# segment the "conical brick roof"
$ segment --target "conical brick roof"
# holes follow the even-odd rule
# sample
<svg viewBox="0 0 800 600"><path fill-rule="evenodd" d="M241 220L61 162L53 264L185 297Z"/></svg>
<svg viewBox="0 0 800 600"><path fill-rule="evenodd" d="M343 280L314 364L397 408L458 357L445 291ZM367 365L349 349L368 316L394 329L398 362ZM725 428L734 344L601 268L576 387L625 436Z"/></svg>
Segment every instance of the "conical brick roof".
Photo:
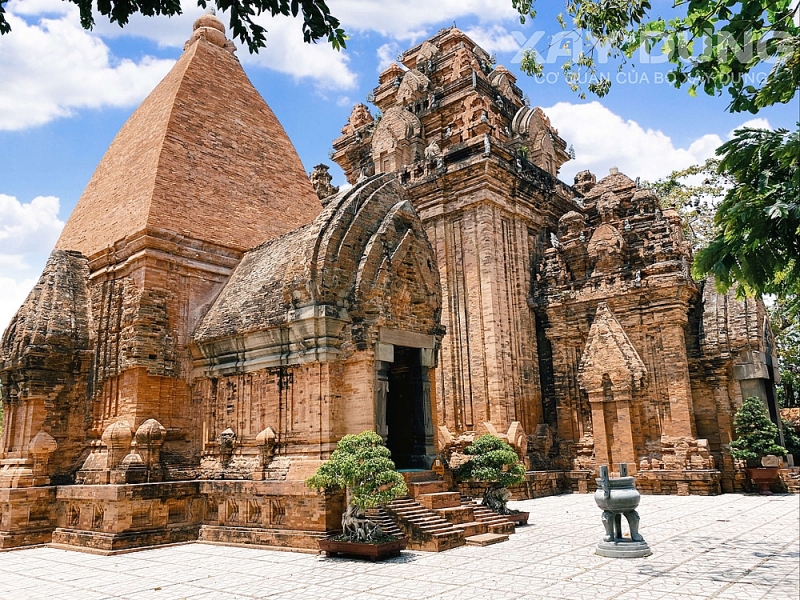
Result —
<svg viewBox="0 0 800 600"><path fill-rule="evenodd" d="M144 230L159 230L243 251L314 220L321 207L294 147L274 114L252 85L232 51L233 44L225 38L222 22L208 14L195 21L195 30L178 62L122 127L103 158L70 217L57 244L58 249L79 251L88 257Z"/></svg>

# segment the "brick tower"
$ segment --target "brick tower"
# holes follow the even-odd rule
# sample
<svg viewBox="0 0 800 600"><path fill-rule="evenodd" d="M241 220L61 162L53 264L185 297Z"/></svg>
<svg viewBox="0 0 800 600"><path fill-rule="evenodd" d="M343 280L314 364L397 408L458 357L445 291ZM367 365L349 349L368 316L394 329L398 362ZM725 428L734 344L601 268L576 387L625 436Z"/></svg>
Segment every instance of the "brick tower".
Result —
<svg viewBox="0 0 800 600"><path fill-rule="evenodd" d="M199 18L178 62L124 125L104 156L65 227L41 279L12 322L3 339L1 374L6 405L0 467L0 510L0 547L49 540L53 520L61 524L53 540L93 546L88 529L110 537L145 516L127 513L152 509L132 502L105 510L80 503L89 498L115 499L114 485L192 477L192 467L200 462L200 418L190 392L191 357L189 347L191 333L247 249L312 221L322 208L294 148L277 119L245 75L221 22L210 13ZM63 515L55 515L54 488L40 485L79 483L64 494L72 503ZM180 498L180 484L165 484L157 494ZM178 532L160 534L167 541L197 532Z"/></svg>

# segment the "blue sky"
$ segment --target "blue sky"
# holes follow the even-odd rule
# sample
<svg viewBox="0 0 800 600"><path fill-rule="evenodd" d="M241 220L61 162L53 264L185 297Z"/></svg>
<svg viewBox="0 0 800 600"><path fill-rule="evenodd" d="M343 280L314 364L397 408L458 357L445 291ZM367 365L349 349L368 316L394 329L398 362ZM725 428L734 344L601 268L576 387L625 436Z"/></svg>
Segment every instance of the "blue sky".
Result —
<svg viewBox="0 0 800 600"><path fill-rule="evenodd" d="M238 54L249 77L280 119L309 171L318 162L327 162L331 141L338 136L354 103L365 101L380 72L397 54L454 22L514 73L533 105L543 107L560 133L575 148L576 159L563 167L561 177L570 183L575 172L587 168L602 176L614 165L631 176L653 179L707 158L733 129L745 123L792 128L798 119L798 103L763 110L758 116L726 113L726 97L690 96L664 82L667 64L646 64L659 58L640 58L617 74L615 63L602 68L615 82L608 97L580 99L557 77L562 59L556 55L558 46L548 51L548 40L560 30L553 17L560 2L538 2L538 19L521 26L508 0L405 0L401 1L329 0L329 5L350 36L347 49L339 54L324 44L304 45L299 22L284 18L263 20L268 32L268 48L254 57L241 47ZM0 329L4 328L35 282L60 231L111 140L135 108L173 65L191 31L191 23L203 10L184 1L185 15L171 19L135 17L125 29L100 21L91 33L80 29L76 7L61 0L10 0L7 8L13 32L0 38ZM539 82L520 73L515 58L525 41L541 30L544 36L534 47L553 61L545 66L551 77ZM656 0L653 13L668 14L672 1ZM336 184L344 183L341 171L332 164Z"/></svg>

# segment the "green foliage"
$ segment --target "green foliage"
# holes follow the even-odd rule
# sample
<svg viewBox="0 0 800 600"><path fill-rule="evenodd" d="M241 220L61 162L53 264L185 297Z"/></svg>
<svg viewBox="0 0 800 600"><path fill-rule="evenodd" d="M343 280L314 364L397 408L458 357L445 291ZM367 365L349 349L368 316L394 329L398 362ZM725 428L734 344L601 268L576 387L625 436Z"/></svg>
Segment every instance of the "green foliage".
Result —
<svg viewBox="0 0 800 600"><path fill-rule="evenodd" d="M520 483L524 480L525 468L519 461L517 454L508 443L494 435L487 434L482 436L465 448L464 453L470 457L468 461L461 465L456 471L456 475L462 479L493 484L498 487L509 487Z"/></svg>
<svg viewBox="0 0 800 600"><path fill-rule="evenodd" d="M778 388L778 399L781 406L787 408L800 406L800 312L791 308L796 308L800 303L796 297L778 299L769 309L770 319L775 337L776 349L778 358L781 382Z"/></svg>
<svg viewBox="0 0 800 600"><path fill-rule="evenodd" d="M302 27L305 42L310 43L324 38L337 50L345 47L347 37L341 28L339 20L331 15L325 0L214 0L211 4L216 6L220 11L230 11L230 29L233 35L244 43L252 54L266 46L266 29L253 21L253 17L266 13L274 17L279 15L295 17L302 13L303 23ZM182 13L180 0L135 0L131 2L123 0L97 0L95 10L101 15L108 18L111 23L118 23L121 28L128 23L130 16L139 13L145 16L165 15L172 16ZM86 29L92 29L95 23L93 12L93 0L66 0L77 5L80 11L81 25ZM10 33L10 26L5 16L4 5L8 0L0 0L0 34ZM198 5L204 8L208 5L207 0L198 0Z"/></svg>
<svg viewBox="0 0 800 600"><path fill-rule="evenodd" d="M672 5L686 14L669 20L653 15L651 3L646 0L564 0L564 10L556 19L564 30L571 20L575 32L584 36L588 49L563 65L564 74L570 88L586 97L578 84L585 72L588 91L602 97L610 91L611 81L599 72L598 65L606 61L598 53L620 59L623 64L641 50L666 54L672 67L667 76L675 87L687 86L690 94L695 96L699 86L709 95L717 95L726 89L731 97L730 112L750 111L754 113L765 106L792 101L800 84L800 29L792 22L800 7L790 0L676 0ZM776 61L761 87L749 85L744 76L768 60ZM521 69L529 75L542 76L543 66L540 57L534 50L524 53ZM519 12L521 23L535 16L534 1L512 0L512 6Z"/></svg>
<svg viewBox="0 0 800 600"><path fill-rule="evenodd" d="M406 495L408 490L402 476L394 470L395 466L390 457L390 452L383 444L382 438L374 432L366 431L357 435L346 435L339 442L329 461L321 465L314 476L306 480L306 485L312 488L330 490L347 489L350 503L361 510L383 505L398 497Z"/></svg>
<svg viewBox="0 0 800 600"><path fill-rule="evenodd" d="M800 460L800 437L791 422L785 419L782 419L783 433L785 446L788 454L792 454L797 460Z"/></svg>
<svg viewBox="0 0 800 600"><path fill-rule="evenodd" d="M717 205L731 183L718 172L719 159L708 159L702 164L691 166L685 169L673 171L670 175L651 183L645 181L642 186L651 188L659 198L662 207L675 209L682 217L685 237L690 241L695 250L704 247L712 239L714 232L714 217Z"/></svg>
<svg viewBox="0 0 800 600"><path fill-rule="evenodd" d="M734 131L734 137L716 151L720 157L719 172L733 183L718 208L715 219L716 231L708 246L696 254L693 272L698 279L712 273L721 292L739 283L739 294L774 294L783 299L795 298L794 310L800 293L800 170L797 163L800 152L800 131L743 128Z"/></svg>
<svg viewBox="0 0 800 600"><path fill-rule="evenodd" d="M775 443L778 433L778 428L770 419L766 408L761 400L757 397L753 396L746 398L734 418L734 426L738 438L730 443L731 454L734 458L742 460L753 459L759 459L767 455L776 455L780 456L786 454L786 449Z"/></svg>

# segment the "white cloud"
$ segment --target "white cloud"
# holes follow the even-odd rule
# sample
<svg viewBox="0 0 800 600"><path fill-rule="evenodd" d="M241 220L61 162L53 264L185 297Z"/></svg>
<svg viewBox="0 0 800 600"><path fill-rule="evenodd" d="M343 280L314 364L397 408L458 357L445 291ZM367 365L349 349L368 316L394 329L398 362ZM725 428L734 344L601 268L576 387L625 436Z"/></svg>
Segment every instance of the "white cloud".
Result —
<svg viewBox="0 0 800 600"><path fill-rule="evenodd" d="M95 29L88 33L79 27L76 6L62 0L12 0L7 6L14 34L0 38L0 53L4 58L0 71L0 79L5 84L0 91L0 129L22 129L70 115L74 109L136 105L154 86L173 63L146 57L138 61L116 59L102 40L124 36L148 39L163 47L181 48L190 34L192 22L204 11L191 0L182 1L183 14L170 18L133 15L123 29L97 14ZM400 48L393 41L402 40L406 45L433 33L436 28L449 25L461 19L480 23L468 30L489 52L518 50L515 41L498 23L515 18L516 14L509 2L499 3L495 0L444 0L434 3L424 0L401 0L389 3L372 0L329 0L331 11L349 34L374 32L391 39L378 50L382 69L394 59ZM240 48L239 55L244 64L266 68L302 79L310 79L323 89L346 90L356 88L357 76L350 67L348 51L336 52L324 40L317 44L304 44L300 19L263 15L255 19L268 29L267 48L252 56L246 48ZM228 17L221 13L220 17L227 26Z"/></svg>
<svg viewBox="0 0 800 600"><path fill-rule="evenodd" d="M465 33L480 46L485 50L491 54L517 52L520 50L520 45L511 33L510 33L501 25L496 24L489 27L476 27L466 30Z"/></svg>
<svg viewBox="0 0 800 600"><path fill-rule="evenodd" d="M67 4L69 11L63 11L65 3L56 3L65 15L58 19L43 18L32 24L14 14L12 10L51 12L47 0L36 0L33 4L18 2L11 5L7 16L12 28L11 34L0 37L0 82L0 130L19 130L44 124L56 118L69 116L75 109L128 106L137 105L166 73L175 61L144 57L138 63L127 59L118 60L98 37L87 32L79 26L76 7Z"/></svg>
<svg viewBox="0 0 800 600"><path fill-rule="evenodd" d="M11 278L0 275L0 288L3 292L0 296L0 336L4 331L34 286L37 280L32 278L19 281Z"/></svg>
<svg viewBox="0 0 800 600"><path fill-rule="evenodd" d="M733 137L736 129L745 128L756 128L772 130L773 128L769 122L766 118L754 118L743 123L732 130L727 135L728 139L734 138Z"/></svg>
<svg viewBox="0 0 800 600"><path fill-rule="evenodd" d="M39 196L27 203L23 203L13 196L0 194L0 291L0 330L4 329L33 286L45 264L49 252L56 242L65 223L58 218L60 203L58 198L50 196Z"/></svg>
<svg viewBox="0 0 800 600"><path fill-rule="evenodd" d="M544 110L561 137L574 147L576 159L564 164L560 176L564 181L571 182L575 174L582 170L589 169L599 177L606 176L610 167L616 166L624 173L633 178L638 177L651 181L667 175L674 170L684 168L713 156L715 150L723 141L719 135L711 133L700 136L686 148L677 148L670 138L660 130L646 129L633 120L626 120L594 100L585 104L576 104L561 102Z"/></svg>
<svg viewBox="0 0 800 600"><path fill-rule="evenodd" d="M254 65L271 69L298 78L311 78L322 88L337 89L351 89L356 86L357 76L348 66L349 58L345 52L336 52L326 41L314 45L303 42L301 19L263 16L255 20L268 29L267 47L252 55L245 48L239 51L240 61L246 65Z"/></svg>
<svg viewBox="0 0 800 600"><path fill-rule="evenodd" d="M348 66L349 58L346 51L338 52L323 40L316 44L304 43L301 18L273 17L267 14L253 19L267 29L266 37L267 45L256 54L251 54L245 45L238 39L234 41L238 49L237 55L243 64L265 68L292 76L298 79L311 79L324 89L351 89L356 86L357 76ZM205 11L189 0L182 3L183 14L172 17L147 17L134 14L124 28L98 18L97 33L103 37L110 38L125 36L148 39L163 47L182 48L192 32L192 23ZM220 12L218 16L228 30L229 16ZM226 34L231 37L229 29Z"/></svg>
<svg viewBox="0 0 800 600"><path fill-rule="evenodd" d="M389 42L378 47L376 52L378 59L377 70L379 73L385 70L391 64L397 62L397 57L400 53L400 49L399 45L393 42Z"/></svg>
<svg viewBox="0 0 800 600"><path fill-rule="evenodd" d="M515 18L519 14L511 7L511 2L494 0L439 0L435 2L428 0L396 0L392 2L377 2L373 0L330 0L329 4L332 14L338 18L346 31L367 31L376 32L396 40L417 40L432 33L431 28L435 26L450 26L459 19L476 18L482 23L490 22L494 23Z"/></svg>
<svg viewBox="0 0 800 600"><path fill-rule="evenodd" d="M58 218L60 203L58 198L51 196L40 196L35 198L29 203L22 203L13 196L0 194L0 256L21 255L39 251L43 248L51 248L55 243L64 225L63 221Z"/></svg>

